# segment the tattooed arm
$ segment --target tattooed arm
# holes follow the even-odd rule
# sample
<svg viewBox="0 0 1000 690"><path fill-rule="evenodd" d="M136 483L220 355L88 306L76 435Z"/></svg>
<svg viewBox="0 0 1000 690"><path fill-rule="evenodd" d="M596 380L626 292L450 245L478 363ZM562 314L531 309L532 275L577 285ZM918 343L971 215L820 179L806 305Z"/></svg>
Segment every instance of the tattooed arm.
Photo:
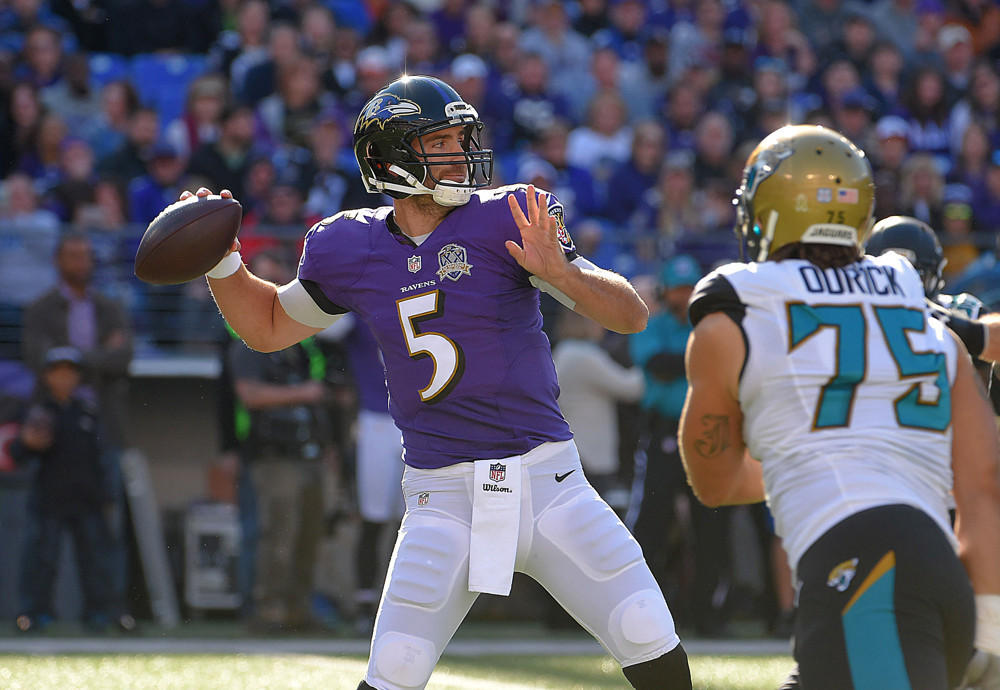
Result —
<svg viewBox="0 0 1000 690"><path fill-rule="evenodd" d="M765 499L761 467L747 452L742 436L743 417L738 400L739 374L746 355L743 337L735 323L723 313L713 313L700 320L689 339L686 360L689 389L680 425L680 449L688 479L699 500L711 507L722 505L759 502Z"/></svg>

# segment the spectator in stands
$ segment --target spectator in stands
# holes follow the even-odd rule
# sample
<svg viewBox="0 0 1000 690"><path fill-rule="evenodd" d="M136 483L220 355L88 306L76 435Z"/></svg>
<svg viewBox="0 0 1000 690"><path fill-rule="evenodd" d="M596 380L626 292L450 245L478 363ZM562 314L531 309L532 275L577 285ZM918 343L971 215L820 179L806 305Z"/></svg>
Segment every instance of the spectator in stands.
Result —
<svg viewBox="0 0 1000 690"><path fill-rule="evenodd" d="M8 104L9 124L0 131L0 173L4 176L14 170L23 169L22 161L31 156L37 155L38 137L41 121L45 111L36 88L27 82L17 82L10 93Z"/></svg>
<svg viewBox="0 0 1000 690"><path fill-rule="evenodd" d="M751 130L752 112L758 101L758 95L753 86L754 70L750 56L751 40L746 31L740 28L730 28L725 31L720 61L720 66L718 79L708 94L707 99L710 108L726 113L733 125L737 138L741 140L748 137Z"/></svg>
<svg viewBox="0 0 1000 690"><path fill-rule="evenodd" d="M245 105L228 106L220 113L218 137L214 141L202 143L194 152L187 167L187 173L205 178L213 189L230 189L237 198L243 199L243 183L249 167L254 140L254 118L252 109Z"/></svg>
<svg viewBox="0 0 1000 690"><path fill-rule="evenodd" d="M643 57L643 42L648 14L648 8L642 0L610 0L610 8L609 12L610 26L593 34L594 45L610 45L624 62L639 64Z"/></svg>
<svg viewBox="0 0 1000 690"><path fill-rule="evenodd" d="M164 135L174 146L183 158L188 159L202 145L214 143L219 135L221 115L228 104L228 92L226 83L220 75L206 74L194 80L188 88L184 111L180 117L167 124Z"/></svg>
<svg viewBox="0 0 1000 690"><path fill-rule="evenodd" d="M901 104L904 110L902 115L909 125L911 151L929 154L933 157L940 173L946 175L951 167L951 137L949 117L951 106L947 100L946 85L943 73L937 67L929 66L917 70L909 80Z"/></svg>
<svg viewBox="0 0 1000 690"><path fill-rule="evenodd" d="M96 182L95 158L92 150L87 142L77 137L71 136L65 139L61 147L58 174L54 186L50 189L48 197L49 206L59 215L61 221L68 222L74 219L80 206L94 202L94 186Z"/></svg>
<svg viewBox="0 0 1000 690"><path fill-rule="evenodd" d="M62 79L62 65L63 57L60 31L43 24L38 24L29 29L25 35L22 51L22 62L15 70L15 77L30 83L43 92L55 86Z"/></svg>
<svg viewBox="0 0 1000 690"><path fill-rule="evenodd" d="M34 402L27 412L18 437L11 446L12 456L21 464L38 462L29 500L28 526L25 534L19 584L20 612L15 622L20 632L41 631L52 622L54 615L53 597L64 532L69 532L73 539L77 570L84 599L83 616L86 627L103 633L110 621L108 614L111 598L106 562L102 556L108 540L106 514L111 502L101 462L102 444L98 409L81 392L82 356L75 348L65 346L43 351L40 358L43 362Z"/></svg>
<svg viewBox="0 0 1000 690"><path fill-rule="evenodd" d="M693 4L693 15L690 19L677 22L670 31L670 67L671 81L676 83L689 67L700 64L715 66L719 64L721 57L719 49L723 42L725 11L721 0L696 0Z"/></svg>
<svg viewBox="0 0 1000 690"><path fill-rule="evenodd" d="M876 197L875 217L880 218L903 214L902 197L902 187L903 165L909 155L909 129L907 123L900 117L893 115L886 115L878 121L875 128L877 144L874 149L868 152L873 161L875 183L879 193Z"/></svg>
<svg viewBox="0 0 1000 690"><path fill-rule="evenodd" d="M904 163L901 170L900 189L901 214L916 217L936 229L941 227L941 206L945 181L933 157L925 153L912 153Z"/></svg>
<svg viewBox="0 0 1000 690"><path fill-rule="evenodd" d="M672 88L663 104L663 122L666 128L667 136L667 148L671 150L685 149L694 150L694 130L705 109L704 99L693 86L679 81Z"/></svg>
<svg viewBox="0 0 1000 690"><path fill-rule="evenodd" d="M823 59L828 59L843 52L841 44L847 33L847 25L851 18L861 16L854 12L844 0L804 0L797 4L798 27L817 55Z"/></svg>
<svg viewBox="0 0 1000 690"><path fill-rule="evenodd" d="M619 224L625 221L634 209L638 207L648 190L656 184L665 152L665 135L663 127L657 121L648 120L638 123L632 130L631 150L629 159L614 168L608 184L606 216L612 221Z"/></svg>
<svg viewBox="0 0 1000 690"><path fill-rule="evenodd" d="M496 9L492 4L483 2L476 2L465 11L465 30L462 39L462 49L457 53L473 54L485 58L492 52L495 38L494 33L498 22Z"/></svg>
<svg viewBox="0 0 1000 690"><path fill-rule="evenodd" d="M552 90L549 70L543 58L536 54L522 54L511 83L505 80L502 93L498 96L490 110L493 120L501 129L494 134L494 143L501 152L521 151L528 147L538 133L553 123L556 118L569 118L571 114L569 103L563 97Z"/></svg>
<svg viewBox="0 0 1000 690"><path fill-rule="evenodd" d="M304 51L311 56L320 65L324 67L329 66L335 52L337 32L337 26L336 21L330 8L317 4L308 6L303 9L301 18L302 42Z"/></svg>
<svg viewBox="0 0 1000 690"><path fill-rule="evenodd" d="M489 68L483 59L476 55L465 53L454 58L449 67L449 83L454 84L456 89L462 94L464 99L477 110L486 123L483 134L488 137L492 123L488 120L486 100L488 96L487 91L487 80L489 76ZM488 146L488 142L483 142L483 146Z"/></svg>
<svg viewBox="0 0 1000 690"><path fill-rule="evenodd" d="M130 222L147 225L167 206L176 201L183 189L183 179L186 163L174 146L168 141L161 139L146 150L144 157L147 173L133 179L128 188L128 201Z"/></svg>
<svg viewBox="0 0 1000 690"><path fill-rule="evenodd" d="M820 73L822 106L829 112L841 102L845 94L861 87L861 80L857 69L851 61L843 57L839 57L828 64Z"/></svg>
<svg viewBox="0 0 1000 690"><path fill-rule="evenodd" d="M250 467L259 508L260 535L254 628L267 631L314 628L315 624L309 602L313 587L313 568L322 531L322 462L329 443L325 385L325 361L311 339L277 353L258 353L237 343L229 350L230 364L237 399L250 413L250 428L240 450L241 460ZM281 253L262 252L251 261L255 274L284 285L294 274L293 266Z"/></svg>
<svg viewBox="0 0 1000 690"><path fill-rule="evenodd" d="M961 144L954 159L954 163L946 179L950 183L956 182L966 185L972 192L975 201L986 195L985 182L985 173L992 151L991 143L984 127L979 120L974 120L968 124L961 140Z"/></svg>
<svg viewBox="0 0 1000 690"><path fill-rule="evenodd" d="M593 176L587 168L571 164L568 159L568 141L570 130L566 120L558 119L541 131L533 145L531 153L522 161L521 166L526 166L531 159L537 158L552 166L555 176L551 187L543 187L554 194L563 203L567 223L597 214L603 207L603 201L598 195ZM523 179L519 174L516 179Z"/></svg>
<svg viewBox="0 0 1000 690"><path fill-rule="evenodd" d="M577 4L577 11L574 16L572 25L575 31L587 38L592 38L595 33L610 26L610 19L608 13L609 0L580 0Z"/></svg>
<svg viewBox="0 0 1000 690"><path fill-rule="evenodd" d="M804 88L817 70L817 59L812 47L796 26L796 19L790 5L782 0L765 0L761 3L756 52L758 56L766 56L783 60L788 68L790 88L794 91Z"/></svg>
<svg viewBox="0 0 1000 690"><path fill-rule="evenodd" d="M638 65L623 65L616 52L609 47L599 47L593 51L589 61L589 71L574 74L572 82L563 78L560 92L570 104L574 121L581 122L586 120L587 110L594 97L599 93L605 91L613 91L622 96L628 110L627 120L633 122L644 117L652 117L658 101L641 81L641 72Z"/></svg>
<svg viewBox="0 0 1000 690"><path fill-rule="evenodd" d="M629 103L630 110L637 118L655 117L662 102L669 90L671 83L669 56L669 32L666 28L658 26L652 28L646 37L643 61L637 65L630 65L626 81L630 83L634 82L642 87L643 93L632 95L629 99L635 99L635 104Z"/></svg>
<svg viewBox="0 0 1000 690"><path fill-rule="evenodd" d="M971 80L975 57L971 34L965 26L955 23L950 23L941 27L937 35L938 48L943 59L943 71L946 87L946 100L950 103L957 101L967 90Z"/></svg>
<svg viewBox="0 0 1000 690"><path fill-rule="evenodd" d="M89 64L85 54L78 53L66 57L64 63L64 77L41 92L42 101L49 110L59 113L64 119L71 131L80 135L95 129L100 118L101 112L100 96L97 91L91 88Z"/></svg>
<svg viewBox="0 0 1000 690"><path fill-rule="evenodd" d="M362 46L361 38L356 31L348 27L337 26L333 57L328 67L323 73L323 80L325 88L333 93L338 100L342 100L346 98L352 89L356 87L358 79L358 69L355 63Z"/></svg>
<svg viewBox="0 0 1000 690"><path fill-rule="evenodd" d="M409 73L414 74L437 75L443 73L448 61L442 51L434 22L418 18L408 24L405 31L406 47L403 64Z"/></svg>
<svg viewBox="0 0 1000 690"><path fill-rule="evenodd" d="M86 234L68 233L61 237L55 253L55 264L58 271L58 284L30 304L25 310L22 350L25 363L42 376L45 368L44 354L54 347L71 346L79 353L80 385L78 394L95 404L102 423L100 432L102 491L105 498L104 508L108 538L98 551L109 590L109 608L105 612L113 615L126 630L135 623L124 619L127 569L124 540L124 496L120 460L125 444L129 367L133 352L132 328L129 315L122 303L97 291L93 284L96 265L92 240Z"/></svg>
<svg viewBox="0 0 1000 690"><path fill-rule="evenodd" d="M520 43L522 51L539 54L545 62L552 76L551 83L552 89L569 97L588 72L591 60L591 49L585 38L573 30L565 3L555 0L532 0L528 24L521 36Z"/></svg>
<svg viewBox="0 0 1000 690"><path fill-rule="evenodd" d="M139 107L129 114L125 141L112 153L98 160L97 170L99 174L118 178L124 185L146 173L146 155L157 140L159 129L159 115L155 109Z"/></svg>
<svg viewBox="0 0 1000 690"><path fill-rule="evenodd" d="M67 24L62 18L53 13L49 5L41 0L22 0L18 2L5 3L5 7L0 8L0 50L8 50L14 52L18 52L22 49L27 33L36 26L46 26L56 31L58 35L65 38L65 48L72 50L74 46L71 33Z"/></svg>
<svg viewBox="0 0 1000 690"><path fill-rule="evenodd" d="M394 65L404 65L408 48L407 31L410 24L419 19L420 15L416 7L408 2L396 2L388 5L382 13L372 30L367 37L367 45L384 47L389 56L390 62Z"/></svg>
<svg viewBox="0 0 1000 690"><path fill-rule="evenodd" d="M238 98L242 97L247 73L251 67L268 59L268 26L270 15L267 3L263 0L247 0L238 5L235 28L221 33L209 51L208 66L210 70L228 75L233 92Z"/></svg>
<svg viewBox="0 0 1000 690"><path fill-rule="evenodd" d="M874 26L865 14L854 7L847 15L840 38L828 48L828 53L818 53L824 63L837 59L845 59L851 63L860 75L868 71L872 53L879 40Z"/></svg>
<svg viewBox="0 0 1000 690"><path fill-rule="evenodd" d="M904 63L902 54L893 43L886 41L880 41L873 47L865 76L862 80L862 84L866 91L875 97L878 102L877 112L880 117L890 114L896 109L903 90L903 77Z"/></svg>
<svg viewBox="0 0 1000 690"><path fill-rule="evenodd" d="M731 178L730 163L732 154L736 143L733 128L723 113L712 111L705 114L698 123L694 133L694 169L695 185L700 188L708 186L712 181L720 181L729 185L732 190L738 186L739 180Z"/></svg>
<svg viewBox="0 0 1000 690"><path fill-rule="evenodd" d="M268 32L267 55L262 60L257 50L248 51L246 62L250 62L240 80L233 74L233 92L236 100L255 106L265 98L274 94L281 84L282 73L285 68L302 60L303 56L299 42L299 32L295 25L288 22L280 21L270 25ZM234 72L244 69L244 65L236 59L232 67Z"/></svg>
<svg viewBox="0 0 1000 690"><path fill-rule="evenodd" d="M600 190L606 190L611 174L615 167L628 159L631 150L632 132L627 123L626 106L616 91L605 91L595 95L588 107L588 117L585 124L576 128L570 133L567 143L567 159L570 164L585 168L591 171ZM602 196L606 199L606 191L601 191Z"/></svg>
<svg viewBox="0 0 1000 690"><path fill-rule="evenodd" d="M30 177L23 173L13 173L3 180L3 193L0 197L0 217L4 229L0 234L0 311L6 311L9 319L16 317L16 323L20 323L20 310L56 283L56 272L51 261L59 235L59 218L50 211L41 208L39 198Z"/></svg>
<svg viewBox="0 0 1000 690"><path fill-rule="evenodd" d="M950 113L950 129L952 137L952 151L958 151L966 129L972 121L978 122L983 127L992 148L1000 148L1000 76L995 66L986 60L981 60L973 67L968 90L964 97L955 104Z"/></svg>
<svg viewBox="0 0 1000 690"><path fill-rule="evenodd" d="M942 220L938 231L946 262L943 276L950 283L978 258L980 251L974 235L974 221L972 213L973 193L965 184L953 183L945 186L942 193L941 216Z"/></svg>
<svg viewBox="0 0 1000 690"><path fill-rule="evenodd" d="M430 18L435 28L435 33L447 59L453 58L464 51L462 36L464 29L466 12L469 4L468 0L442 0L439 7L430 13Z"/></svg>
<svg viewBox="0 0 1000 690"><path fill-rule="evenodd" d="M53 112L45 111L41 117L38 128L35 149L24 156L21 160L19 168L34 178L41 190L48 191L58 180L59 159L62 146L69 132L65 123L59 115Z"/></svg>
<svg viewBox="0 0 1000 690"><path fill-rule="evenodd" d="M99 94L99 111L96 117L82 124L78 134L91 144L98 161L102 160L124 145L127 138L129 123L132 116L138 110L140 103L134 87L126 80L113 80L104 85Z"/></svg>
<svg viewBox="0 0 1000 690"><path fill-rule="evenodd" d="M574 435L584 470L590 483L612 507L622 511L627 507L627 498L623 501L624 488L620 482L618 447L618 429L616 407L617 402L639 402L644 390L642 369L624 367L615 362L601 343L607 332L601 325L571 310L562 310L556 328L557 342L551 353L560 383L559 405L567 421L574 426Z"/></svg>
<svg viewBox="0 0 1000 690"><path fill-rule="evenodd" d="M974 200L973 214L976 219L980 232L995 236L1000 236L1000 152L994 151L988 163L984 179L985 193L978 200Z"/></svg>
<svg viewBox="0 0 1000 690"><path fill-rule="evenodd" d="M637 235L649 235L654 236L658 254L663 257L671 254L673 246L686 234L697 234L705 230L702 199L703 195L694 185L694 154L686 149L667 153L660 171L656 186L645 194L641 202L631 214L628 223L631 231Z"/></svg>
<svg viewBox="0 0 1000 690"><path fill-rule="evenodd" d="M346 209L363 208L374 208L388 203L381 194L368 194L356 170L343 160L344 142L350 140L351 131L340 113L334 110L327 110L319 115L313 125L311 140L311 158L301 176L310 185L306 195L305 212L308 216L325 217Z"/></svg>
<svg viewBox="0 0 1000 690"><path fill-rule="evenodd" d="M84 204L78 207L72 219L73 224L81 231L95 232L118 233L123 230L128 218L124 188L115 178L99 178L95 184L92 203Z"/></svg>
<svg viewBox="0 0 1000 690"><path fill-rule="evenodd" d="M918 17L914 11L916 0L876 0L870 7L869 16L876 27L880 39L892 41L903 54L908 66L912 66L916 57L915 47L918 22Z"/></svg>
<svg viewBox="0 0 1000 690"><path fill-rule="evenodd" d="M313 121L321 111L335 107L336 103L331 94L321 89L320 75L316 66L311 60L303 58L283 64L280 71L280 81L278 92L261 101L257 108L257 114L273 147L278 147L291 145L307 149Z"/></svg>
<svg viewBox="0 0 1000 690"><path fill-rule="evenodd" d="M862 87L858 87L843 94L839 102L831 110L831 116L833 120L835 129L845 136L853 143L864 151L874 150L876 142L873 121L877 106L877 101Z"/></svg>
<svg viewBox="0 0 1000 690"><path fill-rule="evenodd" d="M342 112L360 112L361 107L380 89L390 80L395 68L387 51L382 46L369 46L356 53L356 62L350 63L355 70L354 81L344 95L339 104Z"/></svg>

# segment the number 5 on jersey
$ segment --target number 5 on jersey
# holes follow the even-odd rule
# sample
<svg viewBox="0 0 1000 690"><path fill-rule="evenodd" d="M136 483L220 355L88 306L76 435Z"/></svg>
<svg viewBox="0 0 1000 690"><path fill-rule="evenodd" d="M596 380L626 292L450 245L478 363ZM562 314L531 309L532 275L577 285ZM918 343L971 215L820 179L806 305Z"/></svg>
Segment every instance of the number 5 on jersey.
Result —
<svg viewBox="0 0 1000 690"><path fill-rule="evenodd" d="M418 392L422 401L431 404L438 402L448 395L458 383L464 373L465 357L461 348L449 338L441 333L430 331L422 332L420 326L425 322L439 317L443 314L445 295L439 289L429 292L398 300L396 304L400 323L409 355L412 359L420 359L430 357L433 363L433 372L430 382Z"/></svg>

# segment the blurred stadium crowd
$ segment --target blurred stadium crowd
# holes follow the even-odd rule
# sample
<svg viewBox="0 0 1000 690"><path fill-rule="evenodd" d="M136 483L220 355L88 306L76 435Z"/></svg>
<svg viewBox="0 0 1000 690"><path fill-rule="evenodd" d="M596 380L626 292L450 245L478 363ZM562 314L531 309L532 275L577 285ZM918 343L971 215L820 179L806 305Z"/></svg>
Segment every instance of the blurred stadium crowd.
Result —
<svg viewBox="0 0 1000 690"><path fill-rule="evenodd" d="M0 359L20 360L24 308L59 283L53 255L61 235L85 231L97 256L95 287L126 305L140 357L175 348L210 351L229 340L202 281L167 289L142 285L131 274L131 260L145 225L186 188L231 189L245 210L240 238L246 261L265 249L295 256L306 227L343 209L388 203L363 189L351 147L353 123L361 106L381 87L402 73L437 75L452 84L485 120L484 146L495 150L495 184L531 183L557 194L581 254L628 277L653 276L651 297L678 286L661 267L675 255L691 255L702 270L737 257L731 201L748 154L763 136L787 122L824 124L842 132L871 156L877 188L876 218L900 213L921 218L938 231L946 253L949 291L970 290L989 303L1000 303L1000 275L994 250L1000 225L1000 5L992 0L410 0L0 0ZM630 457L641 431L624 426L619 480L631 479Z"/></svg>

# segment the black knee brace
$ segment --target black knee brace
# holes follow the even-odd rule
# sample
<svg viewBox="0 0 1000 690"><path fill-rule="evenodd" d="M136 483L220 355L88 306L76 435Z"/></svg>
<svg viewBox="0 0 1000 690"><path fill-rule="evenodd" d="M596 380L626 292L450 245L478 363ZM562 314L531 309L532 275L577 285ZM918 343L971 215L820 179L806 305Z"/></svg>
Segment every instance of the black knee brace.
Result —
<svg viewBox="0 0 1000 690"><path fill-rule="evenodd" d="M369 685L364 681L361 681L361 682L358 687L357 690L376 690Z"/></svg>
<svg viewBox="0 0 1000 690"><path fill-rule="evenodd" d="M652 660L623 668L623 672L632 686L638 690L691 690L692 682L686 653L680 644L672 650Z"/></svg>

